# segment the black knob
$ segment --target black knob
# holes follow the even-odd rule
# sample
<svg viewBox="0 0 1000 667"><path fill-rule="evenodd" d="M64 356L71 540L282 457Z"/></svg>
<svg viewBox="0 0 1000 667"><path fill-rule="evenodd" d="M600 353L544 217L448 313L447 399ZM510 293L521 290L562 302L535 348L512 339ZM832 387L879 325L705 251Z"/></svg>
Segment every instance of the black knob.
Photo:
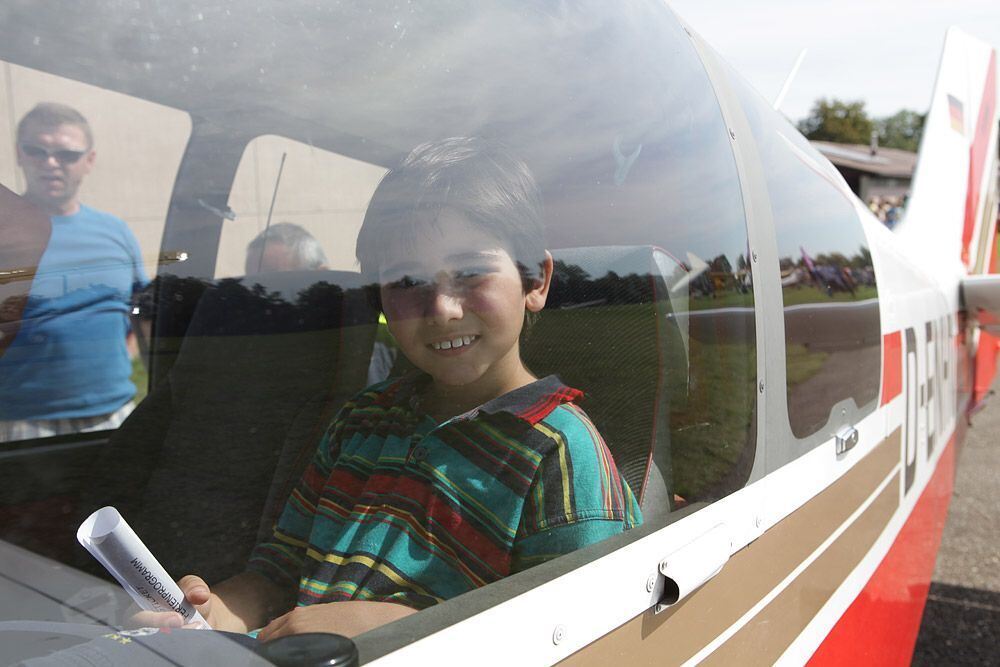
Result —
<svg viewBox="0 0 1000 667"><path fill-rule="evenodd" d="M304 633L280 638L262 645L260 655L278 667L357 667L359 660L357 649L353 641L341 635L325 633Z"/></svg>

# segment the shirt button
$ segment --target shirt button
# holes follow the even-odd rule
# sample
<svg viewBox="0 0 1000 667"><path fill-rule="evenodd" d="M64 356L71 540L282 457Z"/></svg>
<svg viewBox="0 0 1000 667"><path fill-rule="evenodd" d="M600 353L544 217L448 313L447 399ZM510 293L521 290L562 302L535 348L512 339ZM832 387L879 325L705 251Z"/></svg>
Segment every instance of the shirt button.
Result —
<svg viewBox="0 0 1000 667"><path fill-rule="evenodd" d="M421 445L414 448L411 455L411 459L416 462L420 462L424 460L428 453L427 448Z"/></svg>

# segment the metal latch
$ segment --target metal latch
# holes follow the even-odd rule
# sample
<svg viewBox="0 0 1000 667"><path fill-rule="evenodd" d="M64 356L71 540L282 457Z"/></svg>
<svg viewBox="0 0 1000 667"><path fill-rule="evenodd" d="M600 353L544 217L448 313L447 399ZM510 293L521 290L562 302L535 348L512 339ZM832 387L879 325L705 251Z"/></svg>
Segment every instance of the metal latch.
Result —
<svg viewBox="0 0 1000 667"><path fill-rule="evenodd" d="M664 578L663 592L654 607L654 613L659 613L683 599L718 573L729 559L732 544L728 532L723 524L719 524L689 543L674 551L659 563L659 572Z"/></svg>
<svg viewBox="0 0 1000 667"><path fill-rule="evenodd" d="M859 436L857 429L851 426L844 426L835 434L835 442L836 454L840 455L845 453L858 444Z"/></svg>

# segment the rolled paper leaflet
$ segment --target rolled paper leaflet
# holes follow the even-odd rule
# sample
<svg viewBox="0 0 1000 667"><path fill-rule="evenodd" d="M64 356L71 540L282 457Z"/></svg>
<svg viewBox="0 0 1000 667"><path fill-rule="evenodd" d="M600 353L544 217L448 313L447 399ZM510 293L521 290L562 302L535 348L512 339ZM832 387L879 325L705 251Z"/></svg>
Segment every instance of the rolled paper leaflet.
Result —
<svg viewBox="0 0 1000 667"><path fill-rule="evenodd" d="M179 587L115 508L109 506L97 510L82 523L77 532L78 541L100 562L142 609L159 612L174 611L180 613L188 623L208 629L209 625L195 608L186 601Z"/></svg>

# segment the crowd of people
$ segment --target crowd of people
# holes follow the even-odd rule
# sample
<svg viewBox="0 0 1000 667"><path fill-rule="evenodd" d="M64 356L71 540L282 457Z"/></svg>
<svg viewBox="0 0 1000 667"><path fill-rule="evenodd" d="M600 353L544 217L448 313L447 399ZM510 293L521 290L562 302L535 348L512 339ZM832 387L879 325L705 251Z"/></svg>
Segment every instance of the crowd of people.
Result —
<svg viewBox="0 0 1000 667"><path fill-rule="evenodd" d="M904 211L905 203L905 197L895 196L881 196L875 195L870 198L868 202L869 208L878 219L890 229L894 228L901 219Z"/></svg>

